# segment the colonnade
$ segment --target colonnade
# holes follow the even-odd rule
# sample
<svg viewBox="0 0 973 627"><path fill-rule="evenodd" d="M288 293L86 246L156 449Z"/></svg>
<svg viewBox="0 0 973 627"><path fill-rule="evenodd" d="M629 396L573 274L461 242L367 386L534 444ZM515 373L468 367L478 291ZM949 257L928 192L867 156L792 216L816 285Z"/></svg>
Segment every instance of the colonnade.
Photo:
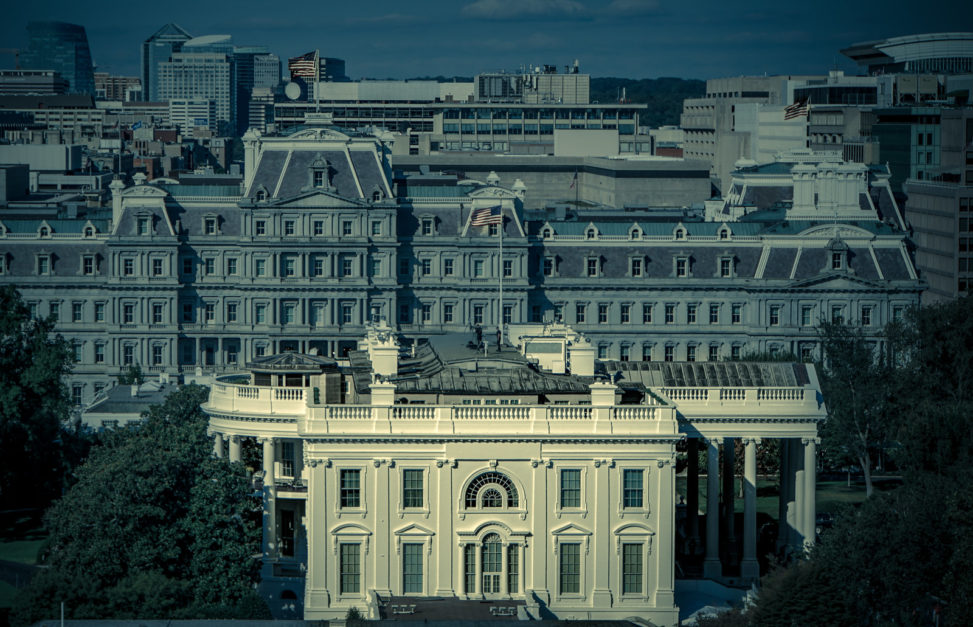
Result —
<svg viewBox="0 0 973 627"><path fill-rule="evenodd" d="M744 505L742 546L737 548L735 528L734 437L688 438L687 512L686 531L691 553L701 545L705 547L703 574L705 578L718 579L725 577L723 558L734 564L739 559L741 579L756 579L760 576L757 547L757 447L762 439L755 437L743 437L744 457L743 495ZM815 495L816 473L816 438L781 438L780 493L779 522L777 548L790 547L804 549L814 542L816 526ZM705 541L701 543L699 520L699 448L705 446L707 458L706 520ZM722 500L720 485L720 445L723 449ZM721 554L721 536L726 543Z"/></svg>

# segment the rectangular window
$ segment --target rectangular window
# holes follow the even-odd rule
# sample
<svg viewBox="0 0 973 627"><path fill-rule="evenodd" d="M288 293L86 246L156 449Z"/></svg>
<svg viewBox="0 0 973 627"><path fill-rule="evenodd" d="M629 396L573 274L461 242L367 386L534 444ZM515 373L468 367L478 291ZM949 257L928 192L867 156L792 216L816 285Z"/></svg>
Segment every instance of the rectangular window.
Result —
<svg viewBox="0 0 973 627"><path fill-rule="evenodd" d="M665 324L673 324L675 316L675 304L665 304Z"/></svg>
<svg viewBox="0 0 973 627"><path fill-rule="evenodd" d="M283 261L282 275L285 277L294 277L296 273L296 260L293 258L284 258Z"/></svg>
<svg viewBox="0 0 973 627"><path fill-rule="evenodd" d="M630 317L631 304L622 304L620 307L620 323L626 324L630 322Z"/></svg>
<svg viewBox="0 0 973 627"><path fill-rule="evenodd" d="M228 303L226 313L226 321L229 323L233 323L237 322L237 303Z"/></svg>
<svg viewBox="0 0 973 627"><path fill-rule="evenodd" d="M255 322L258 324L262 324L266 322L266 304L257 304L254 309L255 315Z"/></svg>
<svg viewBox="0 0 973 627"><path fill-rule="evenodd" d="M83 312L83 303L72 303L72 322L82 322Z"/></svg>
<svg viewBox="0 0 973 627"><path fill-rule="evenodd" d="M733 304L731 307L731 324L741 324L742 320L742 304Z"/></svg>
<svg viewBox="0 0 973 627"><path fill-rule="evenodd" d="M719 324L719 314L720 308L718 304L710 304L709 309L709 324Z"/></svg>
<svg viewBox="0 0 973 627"><path fill-rule="evenodd" d="M313 233L315 236L319 236L323 235L323 227L324 223L320 220L315 220L313 223Z"/></svg>
<svg viewBox="0 0 973 627"><path fill-rule="evenodd" d="M598 258L594 257L589 257L586 261L586 275L590 277L598 276Z"/></svg>
<svg viewBox="0 0 973 627"><path fill-rule="evenodd" d="M162 324L164 321L164 308L163 304L159 303L154 303L152 306L152 318L153 324Z"/></svg>
<svg viewBox="0 0 973 627"><path fill-rule="evenodd" d="M342 303L341 308L341 324L351 324L353 321L353 304L349 303Z"/></svg>
<svg viewBox="0 0 973 627"><path fill-rule="evenodd" d="M578 303L576 306L576 323L580 324L585 322L586 304Z"/></svg>
<svg viewBox="0 0 973 627"><path fill-rule="evenodd" d="M296 307L295 303L284 303L282 307L282 324L296 324Z"/></svg>
<svg viewBox="0 0 973 627"><path fill-rule="evenodd" d="M483 305L473 305L473 323L475 324L482 325L484 316L483 317L484 309Z"/></svg>
<svg viewBox="0 0 973 627"><path fill-rule="evenodd" d="M709 345L708 360L714 362L719 360L719 345Z"/></svg>
<svg viewBox="0 0 973 627"><path fill-rule="evenodd" d="M206 303L204 306L204 322L211 323L215 321L215 303Z"/></svg>
<svg viewBox="0 0 973 627"><path fill-rule="evenodd" d="M83 345L80 341L76 341L72 343L73 361L76 363L82 361L83 353Z"/></svg>
<svg viewBox="0 0 973 627"><path fill-rule="evenodd" d="M182 318L183 322L193 322L193 305L189 303L185 303L182 307Z"/></svg>
<svg viewBox="0 0 973 627"><path fill-rule="evenodd" d="M554 268L555 266L553 257L545 257L543 261L543 275L549 277L554 275Z"/></svg>
<svg viewBox="0 0 973 627"><path fill-rule="evenodd" d="M433 234L433 220L430 218L424 218L421 223L421 235L425 236L429 236Z"/></svg>
<svg viewBox="0 0 973 627"><path fill-rule="evenodd" d="M687 324L695 324L697 320L697 316L698 304L687 304Z"/></svg>
<svg viewBox="0 0 973 627"><path fill-rule="evenodd" d="M254 227L255 235L262 236L266 234L266 221L262 220L257 220Z"/></svg>
<svg viewBox="0 0 973 627"><path fill-rule="evenodd" d="M904 308L900 306L895 306L892 310L892 317L894 321L902 321L904 316Z"/></svg>
<svg viewBox="0 0 973 627"><path fill-rule="evenodd" d="M419 508L423 507L423 471L419 469L406 469L403 473L403 507L408 508Z"/></svg>
<svg viewBox="0 0 973 627"><path fill-rule="evenodd" d="M564 319L563 313L564 305L562 304L555 304L554 309L554 322L562 323Z"/></svg>
<svg viewBox="0 0 973 627"><path fill-rule="evenodd" d="M191 275L194 271L193 266L193 260L190 258L183 258L182 263L182 270L183 274L187 275Z"/></svg>
<svg viewBox="0 0 973 627"><path fill-rule="evenodd" d="M127 259L123 259L123 276L130 276L134 275L134 260L130 258L125 258Z"/></svg>
<svg viewBox="0 0 973 627"><path fill-rule="evenodd" d="M687 362L696 362L696 345L688 345L687 348Z"/></svg>
<svg viewBox="0 0 973 627"><path fill-rule="evenodd" d="M126 343L123 347L122 361L124 365L129 366L134 364L134 346Z"/></svg>
<svg viewBox="0 0 973 627"><path fill-rule="evenodd" d="M642 259L631 259L630 269L632 277L642 277Z"/></svg>
<svg viewBox="0 0 973 627"><path fill-rule="evenodd" d="M580 594L580 544L576 543L565 543L559 545L559 590L560 594Z"/></svg>
<svg viewBox="0 0 973 627"><path fill-rule="evenodd" d="M139 218L137 224L137 231L138 235L148 235L150 231L150 218Z"/></svg>
<svg viewBox="0 0 973 627"><path fill-rule="evenodd" d="M513 305L504 305L502 313L502 324L508 324L512 323Z"/></svg>
<svg viewBox="0 0 973 627"><path fill-rule="evenodd" d="M622 575L623 581L622 594L642 594L643 567L642 561L643 555L642 544L634 544L624 543L622 549Z"/></svg>
<svg viewBox="0 0 973 627"><path fill-rule="evenodd" d="M381 222L377 221L373 221L371 224L371 236L381 236Z"/></svg>
<svg viewBox="0 0 973 627"><path fill-rule="evenodd" d="M341 508L357 508L361 507L360 477L360 470L354 469L342 469L340 472L340 504Z"/></svg>
<svg viewBox="0 0 973 627"><path fill-rule="evenodd" d="M431 273L431 259L422 259L420 262L420 272L422 276L429 276Z"/></svg>
<svg viewBox="0 0 973 627"><path fill-rule="evenodd" d="M647 362L652 361L652 345L648 344L644 344L642 347L642 360Z"/></svg>
<svg viewBox="0 0 973 627"><path fill-rule="evenodd" d="M236 275L238 271L238 260L235 258L228 258L226 261L226 275Z"/></svg>
<svg viewBox="0 0 973 627"><path fill-rule="evenodd" d="M503 260L503 277L513 277L513 260Z"/></svg>
<svg viewBox="0 0 973 627"><path fill-rule="evenodd" d="M623 507L628 508L643 508L643 478L644 472L639 469L623 469Z"/></svg>
<svg viewBox="0 0 973 627"><path fill-rule="evenodd" d="M642 312L643 324L652 324L652 310L653 308L651 304L643 304L642 308Z"/></svg>
<svg viewBox="0 0 973 627"><path fill-rule="evenodd" d="M50 316L56 321L60 321L60 303L54 302L49 303L49 310Z"/></svg>
<svg viewBox="0 0 973 627"><path fill-rule="evenodd" d="M77 406L81 405L83 401L83 386L80 384L76 384L72 386L72 403ZM76 361L80 361L80 359L76 359Z"/></svg>
<svg viewBox="0 0 973 627"><path fill-rule="evenodd" d="M780 319L781 305L771 305L769 311L769 326L780 326Z"/></svg>
<svg viewBox="0 0 973 627"><path fill-rule="evenodd" d="M346 221L342 221L342 236L352 236L352 221L348 220L344 220Z"/></svg>
<svg viewBox="0 0 973 627"><path fill-rule="evenodd" d="M312 274L316 277L320 277L324 275L324 260L320 258L314 258L312 261Z"/></svg>
<svg viewBox="0 0 973 627"><path fill-rule="evenodd" d="M340 277L348 277L352 276L353 266L353 259L347 256L340 259Z"/></svg>
<svg viewBox="0 0 973 627"><path fill-rule="evenodd" d="M581 507L581 469L562 469L560 475L561 481L560 490L561 508Z"/></svg>
<svg viewBox="0 0 973 627"><path fill-rule="evenodd" d="M94 362L99 364L104 363L105 357L105 345L100 343L95 344Z"/></svg>
<svg viewBox="0 0 973 627"><path fill-rule="evenodd" d="M123 324L134 324L134 304L123 304Z"/></svg>
<svg viewBox="0 0 973 627"><path fill-rule="evenodd" d="M417 543L402 543L403 565L403 589L405 594L418 594L423 592L423 585L422 585L423 573L422 564L423 544Z"/></svg>
<svg viewBox="0 0 973 627"><path fill-rule="evenodd" d="M688 264L687 260L684 258L678 258L676 261L676 277L686 277L688 274L687 268Z"/></svg>
<svg viewBox="0 0 973 627"><path fill-rule="evenodd" d="M431 322L431 305L423 302L420 306L421 323L427 323Z"/></svg>
<svg viewBox="0 0 973 627"><path fill-rule="evenodd" d="M831 256L832 260L832 269L837 270L842 268L842 253L838 252L834 252Z"/></svg>
<svg viewBox="0 0 973 627"><path fill-rule="evenodd" d="M256 276L261 277L266 275L266 259L255 259L255 272Z"/></svg>
<svg viewBox="0 0 973 627"><path fill-rule="evenodd" d="M871 326L872 322L872 306L862 306L861 311L861 326Z"/></svg>
<svg viewBox="0 0 973 627"><path fill-rule="evenodd" d="M598 320L600 324L604 324L608 322L609 304L598 304Z"/></svg>
<svg viewBox="0 0 973 627"><path fill-rule="evenodd" d="M215 218L205 218L204 229L206 235L216 235L216 227L217 223Z"/></svg>
<svg viewBox="0 0 973 627"><path fill-rule="evenodd" d="M731 259L727 258L722 258L720 261L720 276L725 278L731 276Z"/></svg>
<svg viewBox="0 0 973 627"><path fill-rule="evenodd" d="M454 263L453 259L448 258L443 260L443 274L446 276L452 276L454 272Z"/></svg>
<svg viewBox="0 0 973 627"><path fill-rule="evenodd" d="M152 345L152 366L161 366L163 363L163 346L159 345Z"/></svg>
<svg viewBox="0 0 973 627"><path fill-rule="evenodd" d="M513 594L519 593L519 554L520 546L517 544L509 544L507 547L507 571L508 575L507 582L507 592Z"/></svg>
<svg viewBox="0 0 973 627"><path fill-rule="evenodd" d="M360 593L360 579L361 575L360 554L360 544L356 543L340 543L340 562L339 566L340 576L340 592L343 594L356 594Z"/></svg>
<svg viewBox="0 0 973 627"><path fill-rule="evenodd" d="M812 318L813 306L807 305L801 306L801 325L805 327L812 325Z"/></svg>
<svg viewBox="0 0 973 627"><path fill-rule="evenodd" d="M620 347L620 355L619 359L623 362L627 362L631 360L630 359L631 346L627 344L622 344Z"/></svg>
<svg viewBox="0 0 973 627"><path fill-rule="evenodd" d="M295 451L294 442L281 442L281 468L280 475L287 477L294 477L294 455Z"/></svg>
<svg viewBox="0 0 973 627"><path fill-rule="evenodd" d="M284 234L287 236L291 236L295 234L295 222L292 220L284 220Z"/></svg>
<svg viewBox="0 0 973 627"><path fill-rule="evenodd" d="M475 278L484 277L484 260L473 260L473 277Z"/></svg>
<svg viewBox="0 0 973 627"><path fill-rule="evenodd" d="M50 257L46 255L42 255L37 258L37 271L38 275L46 275L50 274Z"/></svg>
<svg viewBox="0 0 973 627"><path fill-rule="evenodd" d="M831 319L832 323L837 324L843 324L843 306L832 306L831 313Z"/></svg>
<svg viewBox="0 0 973 627"><path fill-rule="evenodd" d="M670 345L666 345L664 351L664 361L669 362L674 361L674 346Z"/></svg>
<svg viewBox="0 0 973 627"><path fill-rule="evenodd" d="M94 255L87 255L83 257L83 275L93 275L95 266L94 261Z"/></svg>
<svg viewBox="0 0 973 627"><path fill-rule="evenodd" d="M454 304L443 304L443 321L445 324L449 324L453 322Z"/></svg>
<svg viewBox="0 0 973 627"><path fill-rule="evenodd" d="M739 360L741 357L741 348L738 344L731 347L731 360Z"/></svg>
<svg viewBox="0 0 973 627"><path fill-rule="evenodd" d="M476 589L476 559L477 547L473 544L466 544L464 547L464 591L468 594L474 594Z"/></svg>

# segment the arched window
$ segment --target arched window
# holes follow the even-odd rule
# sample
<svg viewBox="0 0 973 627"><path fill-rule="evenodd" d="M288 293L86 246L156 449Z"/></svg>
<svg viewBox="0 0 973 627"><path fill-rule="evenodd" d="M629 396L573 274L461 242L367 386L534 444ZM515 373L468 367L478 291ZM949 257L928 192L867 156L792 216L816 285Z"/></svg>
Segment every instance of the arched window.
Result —
<svg viewBox="0 0 973 627"><path fill-rule="evenodd" d="M503 507L503 493L506 492L506 507L514 508L519 507L518 492L512 481L504 474L494 471L487 471L474 478L467 487L464 500L466 508L491 507Z"/></svg>
<svg viewBox="0 0 973 627"><path fill-rule="evenodd" d="M43 237L47 237L49 234L49 229L46 227L41 227L40 230L40 236Z"/></svg>
<svg viewBox="0 0 973 627"><path fill-rule="evenodd" d="M501 540L497 534L491 533L484 538L481 551L482 551L483 594L496 594L501 592L500 587L500 575L502 571L503 554Z"/></svg>
<svg viewBox="0 0 973 627"><path fill-rule="evenodd" d="M675 239L680 240L684 238L685 234L685 232L681 229L677 229L675 232Z"/></svg>
<svg viewBox="0 0 973 627"><path fill-rule="evenodd" d="M551 237L551 229L545 228L542 232L542 237L546 239Z"/></svg>
<svg viewBox="0 0 973 627"><path fill-rule="evenodd" d="M89 226L84 228L84 236L87 237L92 237L94 234L93 228Z"/></svg>
<svg viewBox="0 0 973 627"><path fill-rule="evenodd" d="M595 239L596 232L595 229L591 228L586 231L586 239Z"/></svg>

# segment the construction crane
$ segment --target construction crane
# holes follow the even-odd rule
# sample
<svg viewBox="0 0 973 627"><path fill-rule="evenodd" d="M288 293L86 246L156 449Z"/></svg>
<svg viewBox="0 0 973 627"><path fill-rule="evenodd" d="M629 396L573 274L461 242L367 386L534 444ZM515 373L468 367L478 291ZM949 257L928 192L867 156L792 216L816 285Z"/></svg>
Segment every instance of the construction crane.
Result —
<svg viewBox="0 0 973 627"><path fill-rule="evenodd" d="M15 61L15 69L21 69L19 65L19 57L20 49L10 48L0 48L0 54L13 54Z"/></svg>

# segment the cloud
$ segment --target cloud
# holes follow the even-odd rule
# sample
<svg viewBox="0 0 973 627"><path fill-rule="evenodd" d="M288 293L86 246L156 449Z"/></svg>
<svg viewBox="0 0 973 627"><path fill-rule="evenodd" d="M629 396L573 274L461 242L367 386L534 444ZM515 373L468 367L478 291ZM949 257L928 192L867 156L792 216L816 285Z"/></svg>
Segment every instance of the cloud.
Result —
<svg viewBox="0 0 973 627"><path fill-rule="evenodd" d="M607 6L607 12L620 15L638 15L655 14L661 12L661 7L658 0L614 0Z"/></svg>
<svg viewBox="0 0 973 627"><path fill-rule="evenodd" d="M526 16L546 16L577 17L585 14L586 10L585 6L576 0L476 0L462 8L462 13L469 17L499 20L516 18Z"/></svg>

